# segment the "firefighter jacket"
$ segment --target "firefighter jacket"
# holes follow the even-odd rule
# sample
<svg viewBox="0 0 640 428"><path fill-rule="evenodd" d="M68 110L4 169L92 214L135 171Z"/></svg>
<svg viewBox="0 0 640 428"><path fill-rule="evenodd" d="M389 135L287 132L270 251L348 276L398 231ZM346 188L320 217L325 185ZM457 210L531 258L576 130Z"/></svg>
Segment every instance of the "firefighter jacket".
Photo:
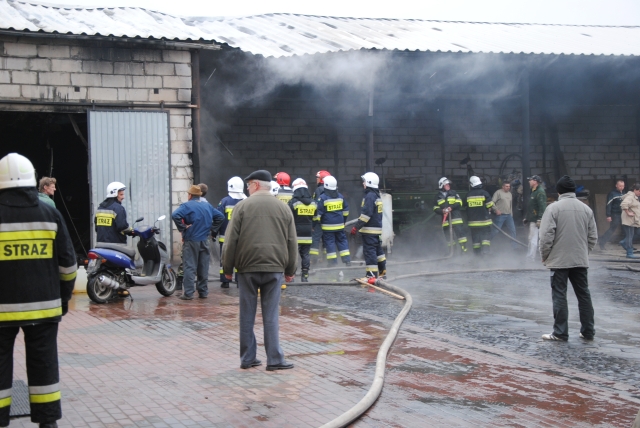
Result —
<svg viewBox="0 0 640 428"><path fill-rule="evenodd" d="M291 199L292 199L293 195L293 191L290 187L286 186L284 186L280 188L276 197L280 200L286 204L288 204Z"/></svg>
<svg viewBox="0 0 640 428"><path fill-rule="evenodd" d="M365 234L382 235L383 204L379 194L379 190L368 187L367 186L361 206L361 213L355 226L361 233Z"/></svg>
<svg viewBox="0 0 640 428"><path fill-rule="evenodd" d="M453 190L446 191L440 190L436 195L434 203L434 211L438 214L444 217L443 209L450 207L452 210L449 214L446 221L442 222L442 227L448 227L451 221L451 225L462 225L463 223L461 216L460 210L462 206L462 200L458 194Z"/></svg>
<svg viewBox="0 0 640 428"><path fill-rule="evenodd" d="M526 220L530 222L536 222L541 219L543 215L547 205L547 198L546 193L539 184L535 191L531 191L530 199L527 208Z"/></svg>
<svg viewBox="0 0 640 428"><path fill-rule="evenodd" d="M39 202L36 187L31 188L13 188L0 191L0 276L3 280L0 295L0 327L19 326L48 322L59 322L71 297L75 282L77 265L75 252L62 215L54 208Z"/></svg>
<svg viewBox="0 0 640 428"><path fill-rule="evenodd" d="M323 231L333 231L344 230L344 224L349 214L349 208L347 203L341 194L336 190L330 190L324 189L324 193L320 197L317 202L318 206L314 220L320 221L321 227Z"/></svg>
<svg viewBox="0 0 640 428"><path fill-rule="evenodd" d="M217 207L217 211L218 211L224 215L224 219L220 228L218 231L218 241L223 244L224 241L224 237L227 226L232 217L232 213L235 205L243 199L238 199L231 197L233 196L228 195L221 200Z"/></svg>
<svg viewBox="0 0 640 428"><path fill-rule="evenodd" d="M317 202L320 197L324 192L324 186L323 184L319 184L314 192L313 197L313 199Z"/></svg>
<svg viewBox="0 0 640 428"><path fill-rule="evenodd" d="M488 211L495 205L490 194L480 186L471 189L468 193L465 199L465 203L467 206L467 221L469 227L474 227L491 226L492 222Z"/></svg>
<svg viewBox="0 0 640 428"><path fill-rule="evenodd" d="M198 199L194 198L184 203L172 213L172 218L177 228L182 234L184 240L197 242L206 241L210 234L216 234L224 221L224 216L209 203L201 203Z"/></svg>
<svg viewBox="0 0 640 428"><path fill-rule="evenodd" d="M124 232L131 230L127 222L127 217L125 209L118 200L114 197L105 199L99 206L94 219L95 228L97 235L97 242L127 244L127 237Z"/></svg>
<svg viewBox="0 0 640 428"><path fill-rule="evenodd" d="M291 199L288 204L292 211L294 219L297 236L297 240L298 244L312 244L312 219L316 216L317 206L316 202L312 198L308 188L299 188L294 191Z"/></svg>

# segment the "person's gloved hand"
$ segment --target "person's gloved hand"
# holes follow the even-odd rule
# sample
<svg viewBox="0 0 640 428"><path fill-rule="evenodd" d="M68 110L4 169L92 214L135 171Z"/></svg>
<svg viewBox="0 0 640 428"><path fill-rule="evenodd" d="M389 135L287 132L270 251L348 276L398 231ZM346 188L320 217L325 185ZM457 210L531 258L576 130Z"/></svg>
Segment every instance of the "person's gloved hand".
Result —
<svg viewBox="0 0 640 428"><path fill-rule="evenodd" d="M523 224L526 225L530 222L526 219L523 219Z"/></svg>
<svg viewBox="0 0 640 428"><path fill-rule="evenodd" d="M541 220L537 220L536 223L536 227L539 228L540 228L541 222Z"/></svg>
<svg viewBox="0 0 640 428"><path fill-rule="evenodd" d="M354 226L351 230L350 234L352 235L356 235L358 231L358 229Z"/></svg>
<svg viewBox="0 0 640 428"><path fill-rule="evenodd" d="M66 315L68 312L68 302L62 302L61 306L62 308L62 316Z"/></svg>
<svg viewBox="0 0 640 428"><path fill-rule="evenodd" d="M211 236L215 241L216 236L217 238L218 232L212 232L211 235Z"/></svg>

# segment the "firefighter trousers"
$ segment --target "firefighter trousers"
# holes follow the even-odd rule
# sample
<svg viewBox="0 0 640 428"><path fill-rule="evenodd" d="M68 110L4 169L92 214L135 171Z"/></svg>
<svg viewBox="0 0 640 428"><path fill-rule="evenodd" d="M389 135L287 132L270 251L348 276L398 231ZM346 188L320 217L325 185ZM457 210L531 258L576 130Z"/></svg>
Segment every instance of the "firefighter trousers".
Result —
<svg viewBox="0 0 640 428"><path fill-rule="evenodd" d="M349 247L345 232L341 229L336 231L323 231L323 238L327 254L327 259L331 265L337 263L338 252L344 263L348 263L351 261Z"/></svg>
<svg viewBox="0 0 640 428"><path fill-rule="evenodd" d="M454 240L453 244L450 243L450 231L448 225L443 227L443 231L445 240L449 245L455 245L456 241L460 245L463 251L466 251L467 238L464 230L464 226L461 224L453 224L453 240Z"/></svg>
<svg viewBox="0 0 640 428"><path fill-rule="evenodd" d="M323 233L320 222L313 222L312 243L310 249L310 256L319 256L319 251L321 242L323 239Z"/></svg>
<svg viewBox="0 0 640 428"><path fill-rule="evenodd" d="M0 327L0 426L8 426L10 413L13 367L13 355L15 339L21 327L23 331L25 344L27 376L28 380L31 415L31 421L35 423L43 423L54 422L62 418L57 345L58 322L50 322L18 327Z"/></svg>
<svg viewBox="0 0 640 428"><path fill-rule="evenodd" d="M378 274L385 275L386 273L386 257L382 247L381 239L379 235L361 233L367 276L378 276Z"/></svg>
<svg viewBox="0 0 640 428"><path fill-rule="evenodd" d="M478 226L470 227L473 244L474 252L484 254L488 254L490 246L491 225L487 226Z"/></svg>
<svg viewBox="0 0 640 428"><path fill-rule="evenodd" d="M298 244L298 249L301 262L301 267L302 271L308 271L310 267L310 252L311 244Z"/></svg>

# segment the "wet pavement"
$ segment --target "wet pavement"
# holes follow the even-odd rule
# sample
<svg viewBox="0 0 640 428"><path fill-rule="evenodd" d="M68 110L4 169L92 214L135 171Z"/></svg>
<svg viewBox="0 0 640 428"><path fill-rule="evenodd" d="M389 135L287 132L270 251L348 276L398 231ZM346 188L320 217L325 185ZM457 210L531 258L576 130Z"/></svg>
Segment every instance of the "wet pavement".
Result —
<svg viewBox="0 0 640 428"><path fill-rule="evenodd" d="M261 328L255 328L262 366L248 370L239 369L237 288L220 289L217 282L210 282L210 298L187 301L159 296L154 287L132 289L134 300L121 300L105 305L92 304L85 295L74 295L70 311L61 324L59 346L64 417L60 427L250 427L318 427L350 408L361 399L372 382L377 350L404 302L357 286L290 286L284 291L281 307L281 343L287 358L297 366L291 371L265 372ZM412 293L414 305L390 353L384 390L379 400L354 426L359 427L488 426L630 426L640 407L640 314L640 283L637 274L594 267L589 271L596 316L596 341L586 342L577 337L579 327L575 297L569 292L571 338L568 343L542 342L539 335L551 332L552 318L548 272L462 274L391 281ZM454 265L450 262L402 266L401 273L419 270L450 270ZM15 379L25 379L24 346L16 345ZM10 426L35 426L23 418L13 420ZM344 271L344 278L354 276L360 271Z"/></svg>

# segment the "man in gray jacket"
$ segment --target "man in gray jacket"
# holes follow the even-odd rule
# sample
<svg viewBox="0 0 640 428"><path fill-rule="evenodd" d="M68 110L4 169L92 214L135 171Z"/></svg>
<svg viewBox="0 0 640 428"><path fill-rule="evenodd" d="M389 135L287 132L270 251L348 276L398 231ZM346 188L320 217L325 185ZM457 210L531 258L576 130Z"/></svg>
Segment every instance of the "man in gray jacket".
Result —
<svg viewBox="0 0 640 428"><path fill-rule="evenodd" d="M546 208L541 220L539 245L542 262L551 270L551 281L554 321L553 333L541 335L544 340L568 341L568 326L567 283L570 279L577 298L581 325L580 337L586 340L593 340L595 334L594 319L594 312L588 285L589 252L596 246L598 236L592 209L577 199L575 194L576 186L572 179L565 175L557 182L556 189L559 194L558 200Z"/></svg>
<svg viewBox="0 0 640 428"><path fill-rule="evenodd" d="M232 216L225 233L225 244L223 248L223 274L231 282L234 266L236 267L240 302L240 344L241 368L246 369L260 365L261 361L256 358L257 347L254 331L258 291L261 295L261 303L264 331L264 341L267 357L267 371L291 369L294 365L285 361L283 352L279 343L279 304L283 274L287 282L292 281L296 270L298 246L294 218L288 206L272 196L270 191L271 173L259 169L245 178L250 197L236 204Z"/></svg>

